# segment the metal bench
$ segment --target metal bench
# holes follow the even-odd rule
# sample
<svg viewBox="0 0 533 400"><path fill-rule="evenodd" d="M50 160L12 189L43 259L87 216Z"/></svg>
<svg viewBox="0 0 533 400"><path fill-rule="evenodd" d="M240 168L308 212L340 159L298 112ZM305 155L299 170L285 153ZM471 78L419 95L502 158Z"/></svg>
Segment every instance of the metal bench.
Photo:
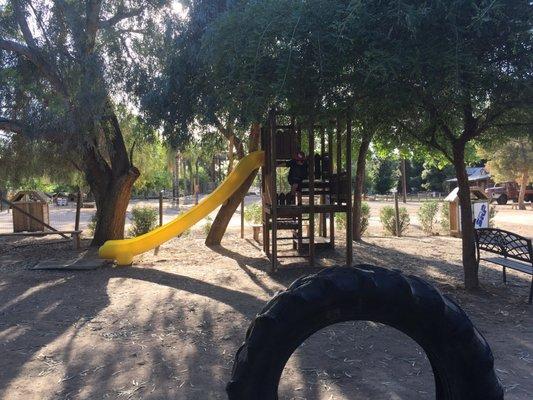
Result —
<svg viewBox="0 0 533 400"><path fill-rule="evenodd" d="M531 275L532 279L528 303L532 305L533 293L533 249L531 239L516 234L508 231L491 228L476 229L476 242L478 263L482 260L503 266L503 280L506 284L506 267L517 271ZM480 257L480 250L499 255L499 257Z"/></svg>

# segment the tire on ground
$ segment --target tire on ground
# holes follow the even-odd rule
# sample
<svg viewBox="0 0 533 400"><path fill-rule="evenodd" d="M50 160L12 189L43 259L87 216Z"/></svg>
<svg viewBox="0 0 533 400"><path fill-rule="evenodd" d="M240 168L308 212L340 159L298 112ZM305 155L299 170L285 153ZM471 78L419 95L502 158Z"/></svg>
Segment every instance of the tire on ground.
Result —
<svg viewBox="0 0 533 400"><path fill-rule="evenodd" d="M422 279L386 269L368 265L360 265L354 268L346 267L330 268L296 281L285 291L275 296L256 317L247 331L245 341L236 354L231 379L227 386L229 400L273 400L278 398L278 384L285 365L293 352L310 336L324 327L341 322L359 320L372 321L388 325L408 335L424 349L432 366L435 379L436 400L490 400L503 399L503 390L494 370L492 352L485 339L458 305Z"/></svg>

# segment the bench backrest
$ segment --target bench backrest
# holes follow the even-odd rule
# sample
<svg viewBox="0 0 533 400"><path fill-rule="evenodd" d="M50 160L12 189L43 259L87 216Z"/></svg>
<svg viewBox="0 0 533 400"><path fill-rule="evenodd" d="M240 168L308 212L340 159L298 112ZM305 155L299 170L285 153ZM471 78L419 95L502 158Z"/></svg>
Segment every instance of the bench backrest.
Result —
<svg viewBox="0 0 533 400"><path fill-rule="evenodd" d="M533 264L533 251L531 239L503 230L491 228L481 228L476 230L476 241L478 249L502 255L505 257L527 262Z"/></svg>

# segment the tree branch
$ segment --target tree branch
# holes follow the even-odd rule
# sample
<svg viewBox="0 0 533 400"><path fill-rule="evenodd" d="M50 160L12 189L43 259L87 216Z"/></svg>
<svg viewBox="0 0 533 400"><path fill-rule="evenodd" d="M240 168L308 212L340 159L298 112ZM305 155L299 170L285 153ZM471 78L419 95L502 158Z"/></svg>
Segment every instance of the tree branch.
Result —
<svg viewBox="0 0 533 400"><path fill-rule="evenodd" d="M129 10L122 10L118 11L115 15L108 19L100 21L99 24L100 27L106 29L112 27L123 20L137 16L141 14L146 8L146 5L141 7L136 8Z"/></svg>
<svg viewBox="0 0 533 400"><path fill-rule="evenodd" d="M0 117L0 130L3 130L9 132L22 134L24 132L24 128L22 124L17 121L8 119L6 118Z"/></svg>
<svg viewBox="0 0 533 400"><path fill-rule="evenodd" d="M30 49L36 49L38 48L34 38L28 25L26 18L26 13L20 1L14 1L14 13L18 24L22 32L25 41Z"/></svg>
<svg viewBox="0 0 533 400"><path fill-rule="evenodd" d="M99 15L100 15L102 0L89 0L86 4L86 27L85 54L91 53L94 48L96 41L96 35L100 26Z"/></svg>
<svg viewBox="0 0 533 400"><path fill-rule="evenodd" d="M62 80L51 65L36 51L28 46L21 44L11 40L0 39L0 49L16 53L24 57L38 68L59 94L65 97L68 97L68 92Z"/></svg>

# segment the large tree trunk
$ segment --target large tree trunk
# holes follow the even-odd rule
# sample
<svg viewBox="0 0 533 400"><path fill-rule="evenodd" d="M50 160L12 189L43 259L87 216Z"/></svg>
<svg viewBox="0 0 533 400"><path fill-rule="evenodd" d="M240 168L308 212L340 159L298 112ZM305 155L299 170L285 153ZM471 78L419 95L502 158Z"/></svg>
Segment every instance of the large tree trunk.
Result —
<svg viewBox="0 0 533 400"><path fill-rule="evenodd" d="M106 133L106 137L110 138L109 143L111 149L109 153L109 164L101 154L96 146L89 146L84 154L85 174L88 183L94 195L97 209L96 215L97 219L94 237L90 246L99 246L108 240L123 239L126 212L129 202L133 185L140 174L138 169L133 166L127 152L117 117L113 114L108 121L102 123L102 127Z"/></svg>
<svg viewBox="0 0 533 400"><path fill-rule="evenodd" d="M476 259L475 236L472 209L470 194L470 189L465 162L465 142L459 141L453 144L453 160L459 187L458 194L460 206L461 216L462 244L462 258L464 271L465 289L471 290L479 288L478 273L478 264Z"/></svg>
<svg viewBox="0 0 533 400"><path fill-rule="evenodd" d="M106 240L124 239L124 231L126 212L129 202L133 185L139 175L139 171L133 166L131 170L128 174L111 179L108 184L100 188L92 187L95 199L97 210L97 224L91 246L101 246Z"/></svg>
<svg viewBox="0 0 533 400"><path fill-rule="evenodd" d="M353 212L353 239L356 241L361 241L362 236L361 225L361 209L366 166L366 158L370 143L373 135L370 133L366 135L363 133L358 155L355 178Z"/></svg>
<svg viewBox="0 0 533 400"><path fill-rule="evenodd" d="M206 239L205 244L209 246L220 245L229 223L238 206L240 205L254 180L257 174L257 170L248 177L244 183L221 207L213 223L209 233ZM256 123L252 125L249 142L249 151L252 152L258 150L260 134L260 125Z"/></svg>
<svg viewBox="0 0 533 400"><path fill-rule="evenodd" d="M522 174L521 178L519 194L518 199L518 209L521 210L526 210L525 202L525 198L526 188L528 184L529 178L529 174L527 168Z"/></svg>

